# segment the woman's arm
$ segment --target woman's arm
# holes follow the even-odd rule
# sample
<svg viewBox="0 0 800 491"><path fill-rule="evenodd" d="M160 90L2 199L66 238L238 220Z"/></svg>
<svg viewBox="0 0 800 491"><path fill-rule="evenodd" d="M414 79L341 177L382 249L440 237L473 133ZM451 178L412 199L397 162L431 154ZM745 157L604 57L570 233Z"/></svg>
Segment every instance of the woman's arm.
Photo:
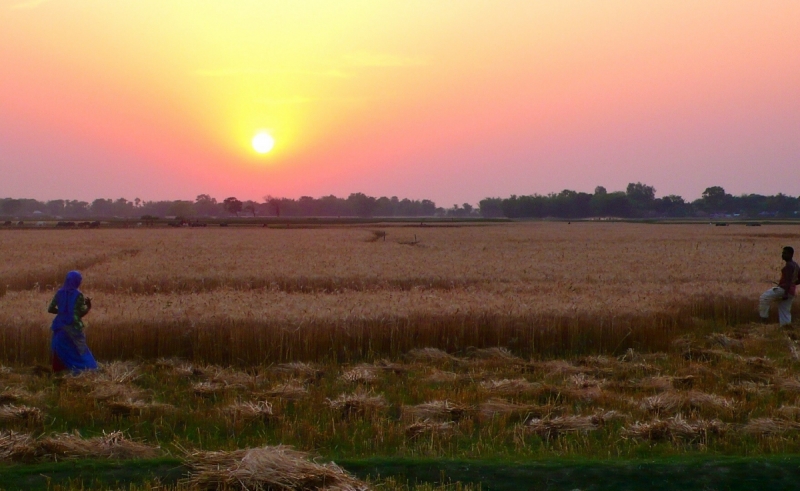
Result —
<svg viewBox="0 0 800 491"><path fill-rule="evenodd" d="M80 318L81 318L88 314L91 309L91 300L84 297L83 294L79 294L75 304L75 314Z"/></svg>
<svg viewBox="0 0 800 491"><path fill-rule="evenodd" d="M54 296L52 300L47 309L48 313L53 314L58 314L58 308L56 296Z"/></svg>

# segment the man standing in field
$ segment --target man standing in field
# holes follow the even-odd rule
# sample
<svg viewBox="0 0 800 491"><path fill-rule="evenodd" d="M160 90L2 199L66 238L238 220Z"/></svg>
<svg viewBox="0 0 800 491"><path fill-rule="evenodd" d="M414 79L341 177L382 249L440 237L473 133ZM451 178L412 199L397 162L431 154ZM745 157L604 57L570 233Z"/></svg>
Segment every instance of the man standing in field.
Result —
<svg viewBox="0 0 800 491"><path fill-rule="evenodd" d="M769 315L770 305L772 301L778 301L779 322L782 327L791 326L791 305L796 293L796 286L800 281L800 266L793 259L794 248L788 246L783 248L782 254L782 258L786 263L781 272L781 277L776 287L771 288L761 295L759 305L759 311L762 322L766 323Z"/></svg>

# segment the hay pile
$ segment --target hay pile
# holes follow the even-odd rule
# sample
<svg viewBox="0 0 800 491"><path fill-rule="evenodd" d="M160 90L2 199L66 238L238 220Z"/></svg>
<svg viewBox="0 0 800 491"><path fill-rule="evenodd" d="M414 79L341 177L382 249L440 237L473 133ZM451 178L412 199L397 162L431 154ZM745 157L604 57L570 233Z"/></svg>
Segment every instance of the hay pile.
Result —
<svg viewBox="0 0 800 491"><path fill-rule="evenodd" d="M37 454L40 458L54 459L59 458L102 458L125 459L150 458L158 456L158 448L142 443L126 439L120 430L102 436L83 440L80 435L67 433L43 438L36 442Z"/></svg>
<svg viewBox="0 0 800 491"><path fill-rule="evenodd" d="M378 369L371 365L365 365L360 365L346 371L341 375L341 379L347 382L354 383L371 383L378 380Z"/></svg>
<svg viewBox="0 0 800 491"><path fill-rule="evenodd" d="M723 435L727 430L729 426L717 419L709 420L700 420L688 421L680 415L665 420L657 419L647 422L637 422L621 431L623 436L635 439L657 441L682 439L687 440L697 440L706 441L709 435Z"/></svg>
<svg viewBox="0 0 800 491"><path fill-rule="evenodd" d="M489 380L480 383L481 389L492 394L501 395L513 395L536 392L542 388L542 384L529 382L523 378L517 379Z"/></svg>
<svg viewBox="0 0 800 491"><path fill-rule="evenodd" d="M537 419L539 418L532 419L525 423L524 428L526 431L534 433L545 439L551 439L566 433L583 433L598 430L607 423L613 420L623 418L620 414L615 411L604 412L589 416L569 416Z"/></svg>
<svg viewBox="0 0 800 491"><path fill-rule="evenodd" d="M259 401L257 402L238 402L230 405L222 409L222 412L234 421L255 421L259 420L266 421L273 419L275 415L272 404L266 401Z"/></svg>
<svg viewBox="0 0 800 491"><path fill-rule="evenodd" d="M425 435L447 435L451 434L456 430L455 423L451 421L445 422L419 421L421 422L416 422L406 427L405 430L406 437L410 439L415 439Z"/></svg>
<svg viewBox="0 0 800 491"><path fill-rule="evenodd" d="M102 382L98 382L96 386L89 392L88 396L99 402L103 402L119 398L128 399L140 399L146 394L140 389L129 384L107 381Z"/></svg>
<svg viewBox="0 0 800 491"><path fill-rule="evenodd" d="M285 446L266 446L260 448L244 449L227 452L200 452L188 455L186 461L191 470L186 482L194 488L208 490L219 489L257 491L323 490L352 491L365 491L370 489L367 484L353 477L333 463L319 464L309 460L308 455Z"/></svg>
<svg viewBox="0 0 800 491"><path fill-rule="evenodd" d="M291 381L287 383L277 385L265 392L265 396L278 398L291 401L295 401L304 398L308 395L308 389L299 383Z"/></svg>
<svg viewBox="0 0 800 491"><path fill-rule="evenodd" d="M731 410L735 408L735 401L714 394L710 394L698 391L690 391L686 393L681 393L669 391L643 399L638 405L641 410L657 414L672 412L683 409L695 410L704 409Z"/></svg>
<svg viewBox="0 0 800 491"><path fill-rule="evenodd" d="M0 423L7 424L15 424L38 425L42 423L44 418L44 413L38 408L22 405L18 406L14 405L7 405L5 406L0 406Z"/></svg>
<svg viewBox="0 0 800 491"><path fill-rule="evenodd" d="M402 410L404 418L425 421L447 421L458 420L467 414L471 409L467 406L451 402L446 400L442 401L438 400L420 404L415 406L404 406Z"/></svg>
<svg viewBox="0 0 800 491"><path fill-rule="evenodd" d="M111 414L119 416L127 416L147 413L160 414L169 413L177 410L175 407L169 404L153 402L147 402L140 400L129 399L125 400L114 400L106 402L105 406Z"/></svg>
<svg viewBox="0 0 800 491"><path fill-rule="evenodd" d="M534 418L542 418L563 412L564 408L559 406L543 405L516 404L503 399L493 398L481 404L480 403L478 410L481 417L485 419L490 419L494 417L510 417L523 419Z"/></svg>
<svg viewBox="0 0 800 491"><path fill-rule="evenodd" d="M192 389L195 395L199 397L204 397L211 398L223 394L227 391L246 388L244 386L236 384L227 384L220 382L199 382L192 385Z"/></svg>
<svg viewBox="0 0 800 491"><path fill-rule="evenodd" d="M304 379L310 382L317 380L323 376L324 372L311 364L298 362L294 362L292 363L288 363L280 364L273 368L273 371L284 374L288 374L292 376Z"/></svg>
<svg viewBox="0 0 800 491"><path fill-rule="evenodd" d="M467 356L474 359L491 361L494 362L500 362L506 364L525 364L524 360L512 354L508 349L501 347L494 347L492 348L478 349L472 348L467 351Z"/></svg>
<svg viewBox="0 0 800 491"><path fill-rule="evenodd" d="M31 435L7 430L5 430L0 433L0 462L14 462L29 461L34 459L36 455L35 441Z"/></svg>
<svg viewBox="0 0 800 491"><path fill-rule="evenodd" d="M793 421L783 419L771 418L758 418L749 421L742 429L743 432L748 434L760 436L765 435L778 435L792 431L800 430L800 423Z"/></svg>
<svg viewBox="0 0 800 491"><path fill-rule="evenodd" d="M469 381L471 377L464 375L458 374L454 372L444 371L439 370L434 368L430 373L424 380L431 383L455 383Z"/></svg>
<svg viewBox="0 0 800 491"><path fill-rule="evenodd" d="M385 399L382 395L373 396L364 392L356 392L351 394L341 394L335 400L327 399L326 404L333 409L341 412L343 416L347 417L354 416L361 416L387 408L388 406Z"/></svg>
<svg viewBox="0 0 800 491"><path fill-rule="evenodd" d="M412 361L427 363L462 363L462 360L443 351L435 348L420 348L409 351L405 356Z"/></svg>
<svg viewBox="0 0 800 491"><path fill-rule="evenodd" d="M119 459L152 458L159 455L158 448L126 439L121 432L115 432L91 439L83 439L77 434L63 434L35 439L31 435L9 431L2 431L0 435L0 462L10 462L80 458L108 458Z"/></svg>

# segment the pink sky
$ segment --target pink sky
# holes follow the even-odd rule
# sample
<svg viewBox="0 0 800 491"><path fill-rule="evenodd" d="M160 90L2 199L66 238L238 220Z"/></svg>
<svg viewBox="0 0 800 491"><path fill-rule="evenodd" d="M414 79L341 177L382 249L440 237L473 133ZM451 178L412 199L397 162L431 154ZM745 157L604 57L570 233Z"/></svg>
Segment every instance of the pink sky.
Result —
<svg viewBox="0 0 800 491"><path fill-rule="evenodd" d="M242 0L215 2L135 0L0 0L0 197L190 199L203 192L221 198L259 199L266 194L286 197L364 194L434 199L440 206L477 202L484 197L556 192L566 188L591 193L597 184L616 191L637 180L655 186L658 196L673 194L696 200L707 186L720 185L731 193L800 194L800 180L795 177L800 159L800 1L677 0L521 1L294 2ZM277 142L272 152L259 156L249 142L260 129L270 132Z"/></svg>

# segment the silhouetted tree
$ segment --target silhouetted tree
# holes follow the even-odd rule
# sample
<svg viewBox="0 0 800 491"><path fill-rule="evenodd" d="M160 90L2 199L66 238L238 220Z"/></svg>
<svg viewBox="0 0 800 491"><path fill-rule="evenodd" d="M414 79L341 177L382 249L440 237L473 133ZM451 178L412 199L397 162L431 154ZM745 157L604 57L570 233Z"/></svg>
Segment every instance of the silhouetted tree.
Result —
<svg viewBox="0 0 800 491"><path fill-rule="evenodd" d="M223 205L226 211L227 211L231 214L235 214L238 217L243 208L243 203L235 197L229 197L223 200Z"/></svg>

